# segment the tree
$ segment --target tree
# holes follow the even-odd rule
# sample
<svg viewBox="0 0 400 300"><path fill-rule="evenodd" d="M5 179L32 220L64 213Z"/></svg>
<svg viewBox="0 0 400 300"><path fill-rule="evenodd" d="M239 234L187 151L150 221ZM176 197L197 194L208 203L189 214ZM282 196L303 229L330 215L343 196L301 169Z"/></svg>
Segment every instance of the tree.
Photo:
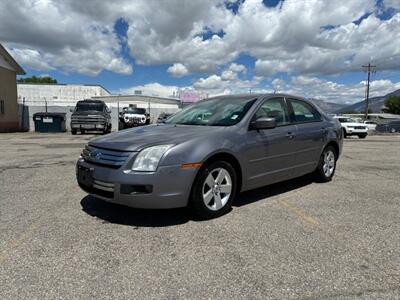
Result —
<svg viewBox="0 0 400 300"><path fill-rule="evenodd" d="M396 114L400 114L400 96L391 96L383 103L385 104L385 108L382 109L383 112L388 113Z"/></svg>
<svg viewBox="0 0 400 300"><path fill-rule="evenodd" d="M53 84L57 84L57 80L49 76L39 77L35 76L31 76L31 77L20 78L16 81L19 83L42 83Z"/></svg>

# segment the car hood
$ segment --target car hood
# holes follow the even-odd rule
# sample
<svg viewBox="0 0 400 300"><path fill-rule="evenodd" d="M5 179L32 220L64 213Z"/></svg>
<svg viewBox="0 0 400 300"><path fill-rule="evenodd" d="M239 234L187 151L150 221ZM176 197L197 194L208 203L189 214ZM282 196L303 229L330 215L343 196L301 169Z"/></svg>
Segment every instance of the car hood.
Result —
<svg viewBox="0 0 400 300"><path fill-rule="evenodd" d="M204 136L223 131L227 127L209 126L174 125L166 124L160 124L156 125L151 125L128 129L106 135L95 139L89 142L89 145L106 149L124 151L139 151L144 148L155 145L170 144L178 144Z"/></svg>
<svg viewBox="0 0 400 300"><path fill-rule="evenodd" d="M138 118L147 117L143 114L136 114L128 113L124 113L123 116L125 117L134 118Z"/></svg>

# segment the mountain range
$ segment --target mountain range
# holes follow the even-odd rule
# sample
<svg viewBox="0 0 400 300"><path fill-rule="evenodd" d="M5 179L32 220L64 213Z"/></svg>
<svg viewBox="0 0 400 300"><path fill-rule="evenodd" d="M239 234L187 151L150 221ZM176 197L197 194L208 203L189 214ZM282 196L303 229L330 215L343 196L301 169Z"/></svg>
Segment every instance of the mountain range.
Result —
<svg viewBox="0 0 400 300"><path fill-rule="evenodd" d="M350 105L334 103L319 99L309 99L327 113L334 114L338 114L348 112L354 112L363 113L365 110L365 100ZM382 96L373 97L369 99L369 109L374 113L381 113L384 106L385 100L391 96L400 96L400 89L397 90Z"/></svg>
<svg viewBox="0 0 400 300"><path fill-rule="evenodd" d="M400 96L400 89L396 90L383 96L373 97L369 99L369 109L374 113L381 113L382 108L384 108L384 104L385 100L389 98L391 96ZM363 113L365 110L366 101L364 100L351 105L349 105L343 108L336 110L335 113L340 113L352 111Z"/></svg>

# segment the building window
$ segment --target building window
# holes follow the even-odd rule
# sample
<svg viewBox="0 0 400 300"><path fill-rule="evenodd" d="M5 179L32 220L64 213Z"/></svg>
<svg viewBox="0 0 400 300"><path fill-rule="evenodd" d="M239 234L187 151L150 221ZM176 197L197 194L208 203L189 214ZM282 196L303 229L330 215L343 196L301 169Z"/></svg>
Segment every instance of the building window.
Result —
<svg viewBox="0 0 400 300"><path fill-rule="evenodd" d="M0 100L0 114L5 114L5 101L4 100Z"/></svg>

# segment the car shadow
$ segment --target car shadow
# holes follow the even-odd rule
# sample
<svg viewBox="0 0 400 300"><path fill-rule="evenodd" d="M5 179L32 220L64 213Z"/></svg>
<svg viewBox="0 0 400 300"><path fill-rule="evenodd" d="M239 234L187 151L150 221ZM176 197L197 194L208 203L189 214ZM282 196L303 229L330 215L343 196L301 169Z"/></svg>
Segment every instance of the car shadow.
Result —
<svg viewBox="0 0 400 300"><path fill-rule="evenodd" d="M89 215L102 220L106 223L111 223L136 227L163 227L183 224L189 221L203 221L193 216L186 208L152 210L154 209L138 209L107 202L89 195L83 198L81 201L82 210ZM266 198L288 192L308 185L314 182L312 176L307 175L298 178L278 183L253 190L241 193L237 196L232 205L238 207L253 203Z"/></svg>
<svg viewBox="0 0 400 300"><path fill-rule="evenodd" d="M89 195L83 198L81 201L82 210L91 216L96 217L108 223L132 226L137 227L162 227L183 224L190 220L190 216L186 208L174 209L155 210L151 209L138 209L107 202Z"/></svg>
<svg viewBox="0 0 400 300"><path fill-rule="evenodd" d="M232 204L233 206L238 207L253 203L263 199L285 193L308 185L315 182L313 175L304 175L304 176L266 186L252 190L240 193L236 198Z"/></svg>

